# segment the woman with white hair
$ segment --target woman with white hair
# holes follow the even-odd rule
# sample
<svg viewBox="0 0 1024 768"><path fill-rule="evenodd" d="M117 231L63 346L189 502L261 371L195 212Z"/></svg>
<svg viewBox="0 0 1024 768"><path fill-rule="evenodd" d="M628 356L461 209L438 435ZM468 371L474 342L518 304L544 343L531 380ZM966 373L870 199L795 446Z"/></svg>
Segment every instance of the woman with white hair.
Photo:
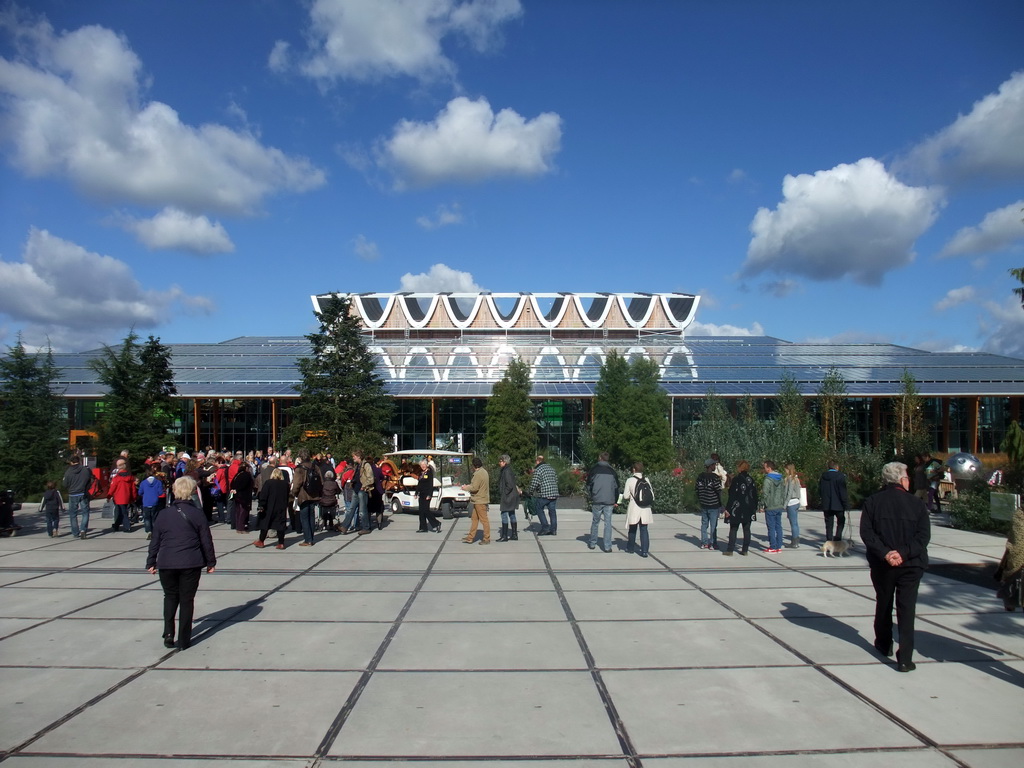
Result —
<svg viewBox="0 0 1024 768"><path fill-rule="evenodd" d="M187 649L191 644L194 599L198 589L202 569L211 574L215 571L216 559L212 538L206 518L202 510L189 500L196 488L195 480L186 475L178 478L173 485L173 492L176 499L155 518L146 567L151 574L158 573L164 592L164 623L163 638L165 647ZM175 642L175 619L178 623L177 642Z"/></svg>

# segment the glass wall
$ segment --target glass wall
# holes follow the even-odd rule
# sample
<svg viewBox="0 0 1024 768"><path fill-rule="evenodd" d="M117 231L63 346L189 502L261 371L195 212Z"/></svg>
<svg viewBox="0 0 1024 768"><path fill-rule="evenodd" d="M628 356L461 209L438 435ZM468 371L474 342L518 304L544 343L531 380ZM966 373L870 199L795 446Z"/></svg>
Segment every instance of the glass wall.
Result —
<svg viewBox="0 0 1024 768"><path fill-rule="evenodd" d="M999 452L1001 444L1012 420L1011 401L1009 397L983 397L979 399L978 414L978 453L990 453Z"/></svg>
<svg viewBox="0 0 1024 768"><path fill-rule="evenodd" d="M436 447L431 445L431 399L394 398L395 407L394 414L390 428L390 432L397 436L397 450L409 450Z"/></svg>
<svg viewBox="0 0 1024 768"><path fill-rule="evenodd" d="M970 452L972 447L969 439L969 433L968 429L972 415L969 410L973 407L973 400L966 398L948 398L949 417L948 444L947 449L950 454L962 451Z"/></svg>

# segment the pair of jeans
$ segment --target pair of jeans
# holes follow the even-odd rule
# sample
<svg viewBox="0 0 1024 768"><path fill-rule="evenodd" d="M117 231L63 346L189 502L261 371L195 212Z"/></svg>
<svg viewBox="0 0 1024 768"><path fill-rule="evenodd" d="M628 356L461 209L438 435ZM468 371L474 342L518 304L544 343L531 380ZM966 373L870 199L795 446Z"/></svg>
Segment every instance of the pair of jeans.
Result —
<svg viewBox="0 0 1024 768"><path fill-rule="evenodd" d="M142 520L145 533L152 533L152 527L156 514L156 506L148 507L144 506L142 509Z"/></svg>
<svg viewBox="0 0 1024 768"><path fill-rule="evenodd" d="M370 521L368 509L368 495L366 491L360 490L355 492L355 499L358 512L358 524L364 530L370 530Z"/></svg>
<svg viewBox="0 0 1024 768"><path fill-rule="evenodd" d="M765 514L768 532L769 544L769 548L775 550L781 549L783 545L783 536L782 521L783 509L766 509Z"/></svg>
<svg viewBox="0 0 1024 768"><path fill-rule="evenodd" d="M603 538L603 549L610 552L612 543L612 516L614 508L614 504L594 504L592 507L592 521L589 542L590 546L595 546L597 543L600 524L603 519L604 523Z"/></svg>
<svg viewBox="0 0 1024 768"><path fill-rule="evenodd" d="M113 529L123 526L123 532L131 532L131 524L129 504L115 504L115 514L114 518Z"/></svg>
<svg viewBox="0 0 1024 768"><path fill-rule="evenodd" d="M316 501L307 501L300 505L299 510L299 519L304 542L312 544L314 540L315 521L316 505Z"/></svg>
<svg viewBox="0 0 1024 768"><path fill-rule="evenodd" d="M648 525L642 523L630 525L628 531L628 538L627 551L634 552L637 533L637 529L639 526L640 544L640 553L646 555L649 551L649 536Z"/></svg>
<svg viewBox="0 0 1024 768"><path fill-rule="evenodd" d="M59 520L59 510L48 511L45 512L47 529L47 533L52 536L58 530Z"/></svg>
<svg viewBox="0 0 1024 768"><path fill-rule="evenodd" d="M164 637L174 638L175 632L175 621L176 615L178 620L178 634L177 647L184 649L191 645L192 624L194 612L194 599L198 589L202 568L189 568L187 569L159 569L160 581L164 591Z"/></svg>
<svg viewBox="0 0 1024 768"><path fill-rule="evenodd" d="M540 532L543 533L549 532L553 534L557 533L557 521L556 498L547 498L535 497L534 501L535 505L534 511L538 518L541 528ZM545 508L548 509L550 520L545 516Z"/></svg>
<svg viewBox="0 0 1024 768"><path fill-rule="evenodd" d="M701 508L701 546L708 546L717 547L717 528L721 507L713 508Z"/></svg>
<svg viewBox="0 0 1024 768"><path fill-rule="evenodd" d="M501 521L502 525L516 525L517 521L516 514L516 510L510 511L501 511Z"/></svg>
<svg viewBox="0 0 1024 768"><path fill-rule="evenodd" d="M84 494L75 494L69 496L68 503L68 516L71 529L72 535L76 537L87 532L90 512L90 499ZM81 529L79 526L79 513L81 513Z"/></svg>
<svg viewBox="0 0 1024 768"><path fill-rule="evenodd" d="M795 544L799 544L800 531L798 519L799 502L790 503L786 508L786 512L791 530L791 543Z"/></svg>
<svg viewBox="0 0 1024 768"><path fill-rule="evenodd" d="M226 514L226 504L222 496L219 496L214 499L213 506L215 519L220 523L224 523L227 519Z"/></svg>
<svg viewBox="0 0 1024 768"><path fill-rule="evenodd" d="M350 502L346 502L346 512L343 520L340 526L347 532L353 530L354 525L358 524L358 506L354 499Z"/></svg>

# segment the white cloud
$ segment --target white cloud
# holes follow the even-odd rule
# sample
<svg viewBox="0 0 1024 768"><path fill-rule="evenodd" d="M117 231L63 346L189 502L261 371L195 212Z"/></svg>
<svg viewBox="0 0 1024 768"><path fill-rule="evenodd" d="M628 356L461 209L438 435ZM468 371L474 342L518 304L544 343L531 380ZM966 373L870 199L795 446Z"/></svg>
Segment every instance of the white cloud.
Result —
<svg viewBox="0 0 1024 768"><path fill-rule="evenodd" d="M457 97L449 102L432 123L425 123L403 120L395 127L392 137L378 144L378 161L395 173L396 187L429 185L452 181L475 182L494 177L529 177L542 175L553 170L553 157L560 149L561 119L556 113L543 113L528 121L510 108L495 114L485 97L474 101L464 97Z"/></svg>
<svg viewBox="0 0 1024 768"><path fill-rule="evenodd" d="M686 335L697 336L764 336L765 332L763 327L760 323L756 322L749 328L725 324L721 325L709 323L702 323L696 321L687 326Z"/></svg>
<svg viewBox="0 0 1024 768"><path fill-rule="evenodd" d="M473 276L469 273L453 269L443 264L433 264L427 272L418 274L407 273L401 277L399 290L403 292L415 292L432 293L445 292L468 293L478 293L485 290L476 284Z"/></svg>
<svg viewBox="0 0 1024 768"><path fill-rule="evenodd" d="M175 304L206 312L212 307L208 299L186 295L177 285L164 290L146 290L139 284L129 265L115 258L91 252L74 243L34 228L30 230L20 263L0 260L0 306L12 325L21 326L27 343L44 346L47 337L57 346L90 347L113 332L126 330L130 327L144 328L157 326Z"/></svg>
<svg viewBox="0 0 1024 768"><path fill-rule="evenodd" d="M450 206L442 205L438 207L433 217L421 216L416 219L417 224L421 227L428 230L433 230L445 226L453 225L462 223L463 215L459 203L454 203Z"/></svg>
<svg viewBox="0 0 1024 768"><path fill-rule="evenodd" d="M290 45L284 41L276 41L268 57L268 66L272 71L280 73L288 70L291 65Z"/></svg>
<svg viewBox="0 0 1024 768"><path fill-rule="evenodd" d="M182 123L176 111L166 104L145 99L141 81L141 63L124 38L103 27L91 26L56 34L46 21L14 30L24 45L17 60L0 58L0 93L7 97L1 132L12 146L12 163L29 176L63 176L91 197L160 207L171 206L193 213L208 211L236 214L253 214L265 197L281 190L301 192L321 186L326 177L305 158L290 156L277 149L263 145L251 131L236 131L212 122L195 127Z"/></svg>
<svg viewBox="0 0 1024 768"><path fill-rule="evenodd" d="M965 286L947 291L946 295L933 306L938 311L945 311L963 304L973 302L977 300L978 296L976 289L972 286Z"/></svg>
<svg viewBox="0 0 1024 768"><path fill-rule="evenodd" d="M119 222L123 228L134 233L143 244L151 250L180 250L198 254L230 253L234 251L235 246L220 222L212 222L205 216L195 216L175 208L166 208L152 218L143 220L126 217Z"/></svg>
<svg viewBox="0 0 1024 768"><path fill-rule="evenodd" d="M1024 309L1016 296L1012 296L1000 302L991 301L983 303L983 308L989 313L980 320L980 328L986 339L982 346L983 350L1013 357L1024 358Z"/></svg>
<svg viewBox="0 0 1024 768"><path fill-rule="evenodd" d="M974 104L969 114L959 116L953 123L915 147L899 165L941 183L956 184L971 181L1019 181L1024 178L1024 72L1017 72L1001 85L996 93L989 94Z"/></svg>
<svg viewBox="0 0 1024 768"><path fill-rule="evenodd" d="M777 298L784 298L801 289L800 283L794 280L788 279L781 279L767 283L760 286L762 292L769 294Z"/></svg>
<svg viewBox="0 0 1024 768"><path fill-rule="evenodd" d="M816 280L835 280L847 276L864 285L878 285L885 273L909 264L916 256L911 249L916 240L935 220L941 200L938 190L904 185L888 172L882 163L872 158L865 158L853 164L841 164L830 170L796 176L787 175L783 182L783 199L774 211L760 208L751 223L752 238L741 275L749 276L768 271L800 275Z"/></svg>
<svg viewBox="0 0 1024 768"><path fill-rule="evenodd" d="M361 81L374 81L385 77L408 76L425 81L453 78L457 67L442 51L442 40L452 36L466 41L479 52L486 52L500 44L499 26L523 14L519 0L330 0L314 0L310 10L309 51L300 65L302 72L310 77L323 80L346 79ZM287 44L278 40L270 57L270 68L280 71L289 65Z"/></svg>
<svg viewBox="0 0 1024 768"><path fill-rule="evenodd" d="M377 261L380 257L380 253L378 245L374 242L367 239L364 235L360 234L356 238L353 243L353 248L356 255L364 261L371 262Z"/></svg>
<svg viewBox="0 0 1024 768"><path fill-rule="evenodd" d="M987 214L978 226L961 228L937 255L941 258L954 256L995 253L1008 249L1015 243L1024 239L1024 199Z"/></svg>

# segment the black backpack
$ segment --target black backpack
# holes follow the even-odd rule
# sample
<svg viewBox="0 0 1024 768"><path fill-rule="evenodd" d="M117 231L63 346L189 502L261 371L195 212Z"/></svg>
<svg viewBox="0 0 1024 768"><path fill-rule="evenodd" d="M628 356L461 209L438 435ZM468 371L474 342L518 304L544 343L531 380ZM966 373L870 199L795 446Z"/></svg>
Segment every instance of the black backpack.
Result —
<svg viewBox="0 0 1024 768"><path fill-rule="evenodd" d="M653 503L653 491L648 480L644 477L640 477L637 481L634 487L632 497L640 508L650 508Z"/></svg>
<svg viewBox="0 0 1024 768"><path fill-rule="evenodd" d="M310 498L318 498L322 495L323 485L322 479L319 472L314 465L306 469L305 478L302 485L303 489Z"/></svg>

